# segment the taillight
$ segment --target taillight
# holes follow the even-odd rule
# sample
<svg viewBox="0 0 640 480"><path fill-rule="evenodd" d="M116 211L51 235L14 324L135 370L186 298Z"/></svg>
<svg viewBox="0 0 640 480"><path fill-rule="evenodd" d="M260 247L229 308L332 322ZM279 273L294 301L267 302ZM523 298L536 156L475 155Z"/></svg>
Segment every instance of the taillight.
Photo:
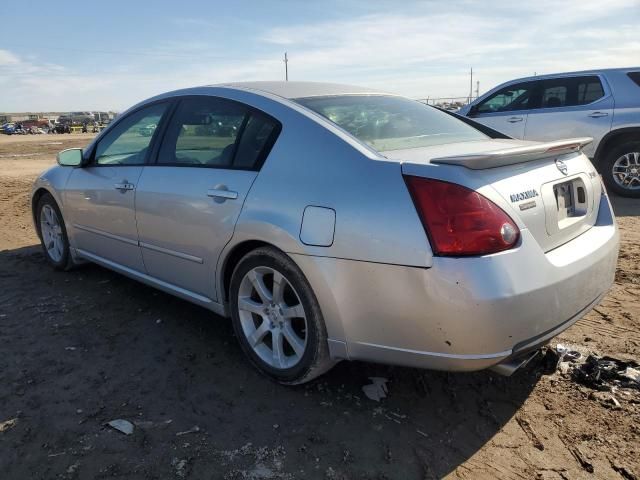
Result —
<svg viewBox="0 0 640 480"><path fill-rule="evenodd" d="M520 234L519 229L513 221L501 208L484 196L463 186L443 181L405 175L405 179L422 222L436 255L459 256L491 254L511 248L518 242Z"/></svg>

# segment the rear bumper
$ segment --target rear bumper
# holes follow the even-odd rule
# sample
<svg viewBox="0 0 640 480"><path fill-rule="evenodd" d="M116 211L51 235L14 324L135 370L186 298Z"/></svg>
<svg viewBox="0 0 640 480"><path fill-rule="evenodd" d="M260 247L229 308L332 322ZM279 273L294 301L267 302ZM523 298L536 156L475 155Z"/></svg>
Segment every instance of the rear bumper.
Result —
<svg viewBox="0 0 640 480"><path fill-rule="evenodd" d="M433 267L427 269L320 257L294 256L314 288L323 312L332 344L345 344L344 352L333 348L334 355L354 359L424 368L458 371L478 370L490 367L544 344L577 321L601 300L613 283L618 251L619 235L607 197L602 196L597 225L570 242L547 253L542 252L527 230L522 230L522 245L516 249L485 257L459 258L435 257Z"/></svg>

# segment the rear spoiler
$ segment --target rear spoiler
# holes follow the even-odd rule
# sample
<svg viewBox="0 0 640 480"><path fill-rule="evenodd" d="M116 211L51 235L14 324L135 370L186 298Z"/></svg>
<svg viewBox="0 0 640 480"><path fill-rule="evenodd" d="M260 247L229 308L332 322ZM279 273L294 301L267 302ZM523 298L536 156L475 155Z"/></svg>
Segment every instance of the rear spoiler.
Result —
<svg viewBox="0 0 640 480"><path fill-rule="evenodd" d="M526 146L511 147L492 151L473 154L435 158L430 160L430 163L439 164L446 164L463 166L470 169L477 170L493 168L508 165L528 162L541 159L580 151L585 146L594 140L589 137L584 137L548 142L536 142Z"/></svg>

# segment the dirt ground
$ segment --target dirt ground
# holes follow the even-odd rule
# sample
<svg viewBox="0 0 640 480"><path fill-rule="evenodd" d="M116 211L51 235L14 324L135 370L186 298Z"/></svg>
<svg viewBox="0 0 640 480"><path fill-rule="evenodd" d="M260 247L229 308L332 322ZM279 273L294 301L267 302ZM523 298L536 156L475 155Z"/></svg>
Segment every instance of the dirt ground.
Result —
<svg viewBox="0 0 640 480"><path fill-rule="evenodd" d="M343 479L503 478L508 479L631 479L640 477L640 395L614 391L620 406L603 401L591 389L560 373L543 374L543 361L538 359L509 379L490 373L450 374L344 361L316 382L296 388L282 387L260 376L245 361L228 322L207 311L91 264L67 273L54 273L45 263L30 218L29 191L36 174L55 162L55 151L86 144L91 135L56 135L0 137L0 473L2 479L107 478L288 479L292 478ZM640 358L640 201L613 198L623 236L616 283L602 304L553 342L572 342L588 350L620 358ZM388 378L388 396L377 404L361 392L369 377ZM112 419L126 419L136 425L133 434L128 436L104 425Z"/></svg>

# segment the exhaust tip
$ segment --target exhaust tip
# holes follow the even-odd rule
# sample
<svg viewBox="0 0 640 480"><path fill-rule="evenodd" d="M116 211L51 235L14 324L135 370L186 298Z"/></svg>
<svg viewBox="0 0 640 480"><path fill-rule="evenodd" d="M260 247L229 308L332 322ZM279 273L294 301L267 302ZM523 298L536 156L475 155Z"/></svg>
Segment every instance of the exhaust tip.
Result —
<svg viewBox="0 0 640 480"><path fill-rule="evenodd" d="M508 359L505 361L490 367L490 370L500 375L505 376L510 376L514 374L517 370L525 366L536 356L537 356L540 351L539 349L534 351L518 357Z"/></svg>

